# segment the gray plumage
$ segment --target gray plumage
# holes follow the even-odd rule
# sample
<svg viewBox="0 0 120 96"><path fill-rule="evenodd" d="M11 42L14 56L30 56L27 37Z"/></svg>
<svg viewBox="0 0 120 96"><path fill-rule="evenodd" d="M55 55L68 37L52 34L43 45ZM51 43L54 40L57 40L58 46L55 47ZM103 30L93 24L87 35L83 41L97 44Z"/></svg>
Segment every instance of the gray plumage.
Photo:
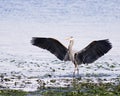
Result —
<svg viewBox="0 0 120 96"><path fill-rule="evenodd" d="M37 37L33 37L31 41L32 45L45 49L49 51L53 54L59 59L64 61L68 61L68 60L72 61L77 69L78 71L78 65L83 64L93 63L96 60L100 57L107 53L112 47L112 46L108 39L103 40L99 40L91 42L89 45L80 51L78 52L73 52L72 47L74 43L73 37L70 37L69 40L70 42L68 48L67 48L63 45L57 40L53 38L49 38Z"/></svg>
<svg viewBox="0 0 120 96"><path fill-rule="evenodd" d="M45 49L49 51L57 57L58 59L63 60L64 60L65 56L67 53L68 49L58 41L57 40L53 38L49 38L37 37L33 37L31 41L32 45ZM66 61L70 59L68 58L67 56Z"/></svg>
<svg viewBox="0 0 120 96"><path fill-rule="evenodd" d="M108 39L104 39L106 40L102 40L94 41L91 43L86 47L82 50L76 53L75 54L74 59L76 60L77 64L81 64L84 63L82 64L88 63L86 64L94 62L96 60L100 57L107 53L112 47L112 46Z"/></svg>

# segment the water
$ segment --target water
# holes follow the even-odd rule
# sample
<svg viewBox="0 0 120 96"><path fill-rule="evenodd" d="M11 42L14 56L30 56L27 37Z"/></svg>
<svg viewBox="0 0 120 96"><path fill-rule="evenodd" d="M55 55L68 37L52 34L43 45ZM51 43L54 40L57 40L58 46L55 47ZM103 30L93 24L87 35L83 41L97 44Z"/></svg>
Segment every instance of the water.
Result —
<svg viewBox="0 0 120 96"><path fill-rule="evenodd" d="M7 20L7 19L15 21L17 20L20 21L28 21L44 23L59 23L57 22L61 23L65 22L70 23L81 23L96 22L94 23L103 22L120 22L120 5L119 7L120 1L118 0L80 0L16 0L0 0L0 19L3 20Z"/></svg>

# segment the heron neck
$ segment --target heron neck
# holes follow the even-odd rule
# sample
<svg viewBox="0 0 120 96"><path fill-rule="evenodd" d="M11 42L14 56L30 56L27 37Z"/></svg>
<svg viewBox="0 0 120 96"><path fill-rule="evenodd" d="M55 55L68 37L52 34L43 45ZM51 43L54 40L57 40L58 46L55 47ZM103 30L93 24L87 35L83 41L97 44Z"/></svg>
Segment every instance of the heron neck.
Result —
<svg viewBox="0 0 120 96"><path fill-rule="evenodd" d="M69 44L68 49L70 51L72 51L73 43L74 43L72 39Z"/></svg>
<svg viewBox="0 0 120 96"><path fill-rule="evenodd" d="M71 61L74 62L74 58L72 49L73 45L74 42L71 40L68 47L68 53Z"/></svg>

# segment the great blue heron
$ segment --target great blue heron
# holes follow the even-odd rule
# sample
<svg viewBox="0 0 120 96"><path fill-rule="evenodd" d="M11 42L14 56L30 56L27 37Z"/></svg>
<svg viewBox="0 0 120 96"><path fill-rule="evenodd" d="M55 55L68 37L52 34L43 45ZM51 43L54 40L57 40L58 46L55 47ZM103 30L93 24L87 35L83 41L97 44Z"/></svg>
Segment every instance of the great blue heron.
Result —
<svg viewBox="0 0 120 96"><path fill-rule="evenodd" d="M78 65L83 64L93 63L96 60L100 57L102 56L109 51L112 47L112 46L108 39L94 41L89 44L88 46L81 50L77 52L74 52L72 49L73 43L74 45L74 41L73 37L71 37L68 39L70 42L68 48L67 48L63 45L57 40L53 38L49 38L37 37L33 37L31 41L32 45L45 49L49 51L53 54L59 59L63 61L71 61L73 62L75 66L74 74L75 76L75 71L79 72Z"/></svg>

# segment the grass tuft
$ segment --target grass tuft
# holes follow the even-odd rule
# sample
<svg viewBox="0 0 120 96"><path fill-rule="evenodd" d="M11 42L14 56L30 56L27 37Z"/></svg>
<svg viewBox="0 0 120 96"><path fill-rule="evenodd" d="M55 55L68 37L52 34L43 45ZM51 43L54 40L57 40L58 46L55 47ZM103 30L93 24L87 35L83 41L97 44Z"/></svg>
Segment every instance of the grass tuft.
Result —
<svg viewBox="0 0 120 96"><path fill-rule="evenodd" d="M25 96L29 93L23 91L17 90L0 90L0 96Z"/></svg>

